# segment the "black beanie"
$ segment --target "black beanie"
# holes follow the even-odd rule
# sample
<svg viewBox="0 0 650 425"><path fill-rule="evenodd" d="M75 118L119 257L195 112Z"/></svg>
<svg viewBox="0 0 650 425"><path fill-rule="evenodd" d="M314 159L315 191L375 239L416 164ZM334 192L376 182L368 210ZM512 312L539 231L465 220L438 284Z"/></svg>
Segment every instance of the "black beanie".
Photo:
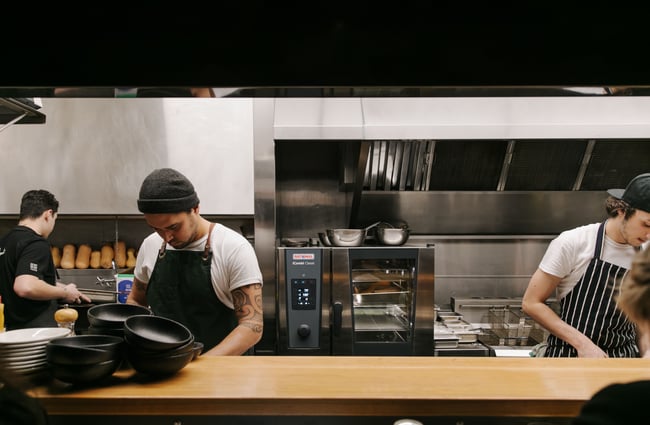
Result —
<svg viewBox="0 0 650 425"><path fill-rule="evenodd" d="M199 204L199 199L191 182L182 173L170 168L161 168L153 171L145 178L141 186L137 202L139 211L146 214L171 213L177 213L187 211Z"/></svg>

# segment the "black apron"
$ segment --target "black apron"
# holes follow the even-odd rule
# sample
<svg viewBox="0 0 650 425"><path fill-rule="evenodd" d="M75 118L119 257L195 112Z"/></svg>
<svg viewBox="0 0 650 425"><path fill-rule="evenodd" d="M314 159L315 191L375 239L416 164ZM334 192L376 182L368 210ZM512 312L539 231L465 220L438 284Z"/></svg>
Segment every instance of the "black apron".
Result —
<svg viewBox="0 0 650 425"><path fill-rule="evenodd" d="M639 352L636 343L636 333L634 325L628 320L616 306L615 298L627 269L601 260L601 256L604 244L605 221L599 226L594 256L591 260L584 274L574 288L560 302L562 320L575 328L589 338L611 357L639 357ZM547 340L548 345L544 357L577 357L577 350L556 336L551 334Z"/></svg>
<svg viewBox="0 0 650 425"><path fill-rule="evenodd" d="M204 352L208 351L222 341L237 325L237 321L234 311L222 303L217 297L212 285L210 270L212 255L210 244L210 238L214 224L211 224L204 251L165 250L167 244L164 240L147 287L147 300L154 314L178 321L187 327L193 333L195 340L204 343Z"/></svg>
<svg viewBox="0 0 650 425"><path fill-rule="evenodd" d="M55 314L59 307L57 300L51 300L47 308L42 312L32 319L26 322L21 323L20 326L7 326L7 331L11 330L20 329L34 328L51 327L57 327L58 325L54 317Z"/></svg>

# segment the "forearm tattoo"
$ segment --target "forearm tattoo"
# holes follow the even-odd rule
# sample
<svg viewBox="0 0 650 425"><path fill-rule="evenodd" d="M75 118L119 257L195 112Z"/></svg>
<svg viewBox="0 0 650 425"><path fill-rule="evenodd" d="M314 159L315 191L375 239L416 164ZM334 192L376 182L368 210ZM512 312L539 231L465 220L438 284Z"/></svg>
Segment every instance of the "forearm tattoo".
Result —
<svg viewBox="0 0 650 425"><path fill-rule="evenodd" d="M261 333L263 329L263 314L261 284L257 283L241 288L236 289L232 292L233 298L233 304L236 316L240 325L247 327L257 333Z"/></svg>

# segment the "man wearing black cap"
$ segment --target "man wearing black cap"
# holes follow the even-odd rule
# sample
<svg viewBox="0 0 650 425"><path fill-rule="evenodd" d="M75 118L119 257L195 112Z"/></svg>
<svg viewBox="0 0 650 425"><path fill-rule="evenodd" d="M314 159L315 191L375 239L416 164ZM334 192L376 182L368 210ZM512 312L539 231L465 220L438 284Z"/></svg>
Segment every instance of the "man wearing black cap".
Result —
<svg viewBox="0 0 650 425"><path fill-rule="evenodd" d="M646 347L642 343L640 354L635 326L616 307L615 299L623 277L630 267L633 257L642 246L647 246L650 239L650 172L633 178L625 189L610 189L606 204L608 219L603 222L586 225L565 231L551 242L537 270L533 275L523 298L522 309L552 334L548 337L544 356L549 357L637 357L645 352ZM556 314L545 302L554 293L560 301L560 316Z"/></svg>
<svg viewBox="0 0 650 425"><path fill-rule="evenodd" d="M176 320L190 329L197 340L204 344L204 354L215 355L239 355L247 353L261 338L263 327L262 304L262 276L253 247L242 235L220 224L212 223L199 214L199 199L191 182L182 173L170 168L161 168L153 171L143 181L137 202L146 221L155 231L144 240L138 252L132 289L126 303L150 306L154 314Z"/></svg>

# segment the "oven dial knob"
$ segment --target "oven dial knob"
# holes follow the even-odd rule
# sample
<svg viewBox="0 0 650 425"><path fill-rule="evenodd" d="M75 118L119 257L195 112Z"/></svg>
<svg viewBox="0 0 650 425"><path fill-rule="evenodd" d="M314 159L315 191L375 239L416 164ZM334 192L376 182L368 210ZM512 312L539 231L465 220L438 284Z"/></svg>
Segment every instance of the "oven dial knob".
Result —
<svg viewBox="0 0 650 425"><path fill-rule="evenodd" d="M299 336L305 338L309 336L311 332L310 326L307 324L301 324L298 328L297 332Z"/></svg>

